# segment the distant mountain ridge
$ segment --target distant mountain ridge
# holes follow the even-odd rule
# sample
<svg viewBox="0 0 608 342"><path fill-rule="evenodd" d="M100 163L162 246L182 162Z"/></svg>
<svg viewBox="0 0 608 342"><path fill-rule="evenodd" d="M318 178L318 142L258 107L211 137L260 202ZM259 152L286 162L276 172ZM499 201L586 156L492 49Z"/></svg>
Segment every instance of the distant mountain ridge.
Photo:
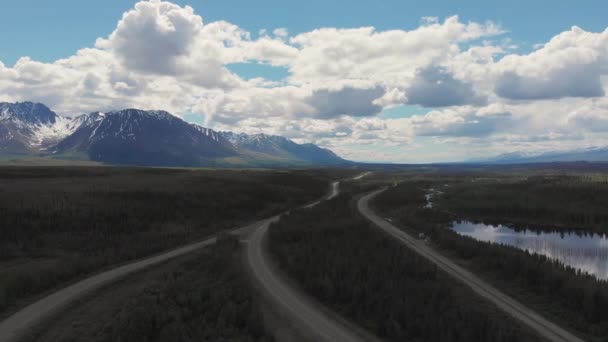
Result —
<svg viewBox="0 0 608 342"><path fill-rule="evenodd" d="M223 137L229 141L239 150L251 151L283 158L289 160L307 160L314 163L331 165L334 164L343 164L345 161L330 150L319 147L313 144L298 144L289 139L281 136L269 135L262 133L250 135L242 133L238 134L231 132L219 132Z"/></svg>
<svg viewBox="0 0 608 342"><path fill-rule="evenodd" d="M515 164L538 163L567 162L579 162L583 161L588 162L608 162L608 147L590 147L590 148L567 151L553 151L535 154L533 153L515 152L503 154L494 157L483 159L471 160L470 162L476 163L495 164Z"/></svg>
<svg viewBox="0 0 608 342"><path fill-rule="evenodd" d="M94 112L71 118L62 118L43 104L28 102L18 103L0 103L0 156L43 156L61 159L88 160L118 165L167 166L291 166L318 165L340 165L349 163L331 151L312 144L298 144L284 137L261 134L251 135L217 131L187 122L165 111L147 111L136 109L128 109L104 113Z"/></svg>

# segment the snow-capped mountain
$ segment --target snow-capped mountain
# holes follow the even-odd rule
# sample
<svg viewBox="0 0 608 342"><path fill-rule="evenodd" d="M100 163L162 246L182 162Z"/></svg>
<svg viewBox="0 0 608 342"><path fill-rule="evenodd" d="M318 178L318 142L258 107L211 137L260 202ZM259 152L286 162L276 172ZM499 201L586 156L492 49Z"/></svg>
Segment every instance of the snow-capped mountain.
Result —
<svg viewBox="0 0 608 342"><path fill-rule="evenodd" d="M109 164L161 166L280 166L303 165L334 165L348 163L332 152L312 144L298 144L284 137L261 134L252 135L221 132L189 123L164 111L149 111L130 109L103 113L95 112L71 118L61 117L44 105L37 103L25 102L21 103L0 103L0 156L40 156L61 159L91 160Z"/></svg>
<svg viewBox="0 0 608 342"><path fill-rule="evenodd" d="M232 143L237 148L256 152L274 154L286 154L285 147L296 147L296 143L284 137L264 134L263 133L250 135L243 133L221 132L219 133Z"/></svg>
<svg viewBox="0 0 608 342"><path fill-rule="evenodd" d="M334 165L335 164L344 164L347 162L338 156L330 150L321 148L313 144L298 144L287 138L281 136L262 134L264 133L249 135L244 133L222 132L220 134L233 144L239 151L246 151L264 154L281 158L287 160L300 161L312 164Z"/></svg>
<svg viewBox="0 0 608 342"><path fill-rule="evenodd" d="M153 165L164 166L178 165L183 166L192 166L212 164L212 159L233 156L237 154L232 145L216 133L198 126L190 124L164 111L146 111L134 109L128 109L119 111L104 113L97 112L75 118L79 125L76 130L53 148L53 153L60 155L86 153L91 160L114 164Z"/></svg>
<svg viewBox="0 0 608 342"><path fill-rule="evenodd" d="M44 151L49 147L55 144L73 132L75 128L72 122L69 118L64 118L59 116L43 104L28 102L20 103L0 103L0 151L6 154L26 154Z"/></svg>
<svg viewBox="0 0 608 342"><path fill-rule="evenodd" d="M57 114L44 105L39 103L25 102L19 103L0 103L0 120L3 121L8 120L25 124L37 125L38 124L45 125L54 124L57 117Z"/></svg>

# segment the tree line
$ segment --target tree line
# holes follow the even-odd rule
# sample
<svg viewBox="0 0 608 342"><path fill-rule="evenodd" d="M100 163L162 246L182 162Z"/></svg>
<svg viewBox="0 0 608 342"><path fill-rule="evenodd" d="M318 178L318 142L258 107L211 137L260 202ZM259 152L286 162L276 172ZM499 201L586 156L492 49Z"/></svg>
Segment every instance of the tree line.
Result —
<svg viewBox="0 0 608 342"><path fill-rule="evenodd" d="M443 208L465 217L488 222L510 223L516 227L549 230L608 233L608 178L604 175L548 174L550 175L535 175L524 177L492 177L479 179L467 177L458 182L451 183L451 187L446 189L445 194L437 199Z"/></svg>

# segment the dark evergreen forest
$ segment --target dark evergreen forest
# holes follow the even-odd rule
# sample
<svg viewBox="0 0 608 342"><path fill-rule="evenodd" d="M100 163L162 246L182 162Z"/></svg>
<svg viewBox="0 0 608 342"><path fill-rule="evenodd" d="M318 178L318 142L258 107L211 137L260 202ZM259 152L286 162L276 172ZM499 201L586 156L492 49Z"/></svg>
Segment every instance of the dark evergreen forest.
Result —
<svg viewBox="0 0 608 342"><path fill-rule="evenodd" d="M188 342L192 341L243 342L270 342L274 340L265 330L260 309L242 267L238 240L231 236L225 236L215 245L203 250L187 260L171 264L160 272L151 270L149 274L137 275L134 280L126 280L131 286L120 285L106 291L102 289L98 294L107 305L96 303L91 307L76 308L74 312L68 311L46 331L27 339L32 342L132 342Z"/></svg>
<svg viewBox="0 0 608 342"><path fill-rule="evenodd" d="M17 305L21 300L49 290L85 275L115 264L139 258L202 239L212 234L275 214L318 198L327 191L329 179L347 171L325 171L213 170L63 167L52 168L0 167L0 313Z"/></svg>
<svg viewBox="0 0 608 342"><path fill-rule="evenodd" d="M538 340L508 317L461 285L442 273L432 264L368 224L355 210L350 192L311 209L295 211L271 227L269 237L269 248L279 267L308 293L321 302L384 340L391 341L531 341Z"/></svg>

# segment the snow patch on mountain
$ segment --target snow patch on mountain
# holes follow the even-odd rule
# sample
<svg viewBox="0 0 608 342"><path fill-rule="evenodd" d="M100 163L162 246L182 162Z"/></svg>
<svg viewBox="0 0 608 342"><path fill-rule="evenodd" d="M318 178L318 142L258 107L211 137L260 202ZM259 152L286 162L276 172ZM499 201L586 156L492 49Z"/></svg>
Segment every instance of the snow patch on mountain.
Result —
<svg viewBox="0 0 608 342"><path fill-rule="evenodd" d="M32 133L32 137L30 142L30 146L35 147L40 147L44 149L49 145L57 142L73 133L78 128L72 119L58 116L53 124L40 124L28 127Z"/></svg>
<svg viewBox="0 0 608 342"><path fill-rule="evenodd" d="M190 125L203 134L209 137L215 141L219 142L222 137L221 134L212 129L206 128L196 124L192 124Z"/></svg>
<svg viewBox="0 0 608 342"><path fill-rule="evenodd" d="M0 108L0 121L8 120L11 116L11 113L8 107L2 107L4 108Z"/></svg>

